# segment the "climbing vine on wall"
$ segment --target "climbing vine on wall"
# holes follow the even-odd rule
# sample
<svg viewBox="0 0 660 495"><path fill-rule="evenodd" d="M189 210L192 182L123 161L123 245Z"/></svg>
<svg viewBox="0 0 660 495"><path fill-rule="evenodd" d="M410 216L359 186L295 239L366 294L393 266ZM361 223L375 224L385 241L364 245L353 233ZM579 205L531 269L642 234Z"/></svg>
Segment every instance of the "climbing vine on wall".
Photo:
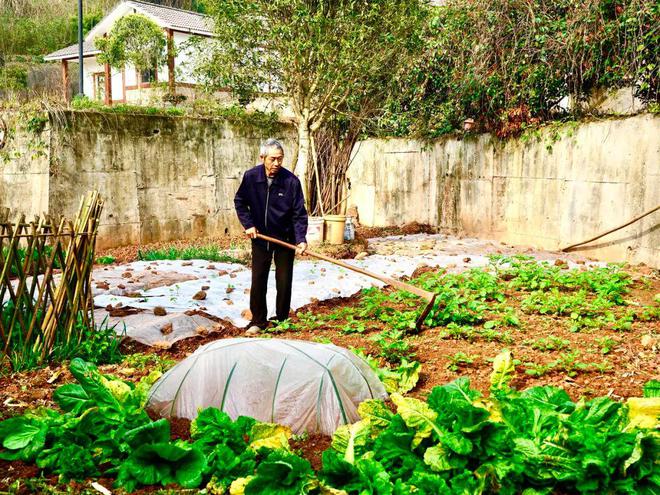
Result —
<svg viewBox="0 0 660 495"><path fill-rule="evenodd" d="M47 112L36 103L29 104L0 106L0 164L28 155L31 160L46 155L46 143L44 139L44 132L47 128L49 121ZM19 146L16 142L16 138L19 133L24 137Z"/></svg>

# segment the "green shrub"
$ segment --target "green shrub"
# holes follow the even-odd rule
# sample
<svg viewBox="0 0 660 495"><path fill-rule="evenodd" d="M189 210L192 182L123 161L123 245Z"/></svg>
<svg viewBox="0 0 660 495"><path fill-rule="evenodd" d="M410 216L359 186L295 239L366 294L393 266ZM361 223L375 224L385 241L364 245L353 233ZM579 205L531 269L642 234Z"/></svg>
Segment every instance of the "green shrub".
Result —
<svg viewBox="0 0 660 495"><path fill-rule="evenodd" d="M392 135L411 135L433 138L462 128L464 119L473 117L481 129L495 132L501 137L515 135L545 120L560 118L565 115L556 105L569 94L577 102L585 100L594 89L634 86L637 96L649 102L659 102L660 80L657 76L660 63L660 32L657 28L659 4L645 0L594 0L586 2L533 0L527 1L478 2L473 0L450 0L432 11L425 33L426 47L417 65L412 67L401 85L402 91L392 97L376 132Z"/></svg>

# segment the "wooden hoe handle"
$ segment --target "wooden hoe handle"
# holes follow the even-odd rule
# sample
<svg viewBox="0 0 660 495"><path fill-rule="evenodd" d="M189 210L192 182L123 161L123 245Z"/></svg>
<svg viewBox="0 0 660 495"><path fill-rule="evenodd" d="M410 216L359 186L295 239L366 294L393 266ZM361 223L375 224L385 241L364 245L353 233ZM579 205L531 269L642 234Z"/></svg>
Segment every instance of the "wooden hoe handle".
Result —
<svg viewBox="0 0 660 495"><path fill-rule="evenodd" d="M329 262L347 269L379 280L398 289L407 291L425 299L430 302L435 299L435 293L421 289L421 288L405 283L395 279L379 275L328 256L306 249L305 253L313 257ZM258 238L295 250L298 248L294 245L272 237L257 233Z"/></svg>

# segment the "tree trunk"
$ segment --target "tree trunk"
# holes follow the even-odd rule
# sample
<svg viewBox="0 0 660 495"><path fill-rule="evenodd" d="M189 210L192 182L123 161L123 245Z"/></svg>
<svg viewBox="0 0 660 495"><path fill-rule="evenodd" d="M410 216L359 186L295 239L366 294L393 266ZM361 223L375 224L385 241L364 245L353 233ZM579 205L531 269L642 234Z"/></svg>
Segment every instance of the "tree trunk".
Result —
<svg viewBox="0 0 660 495"><path fill-rule="evenodd" d="M298 123L298 148L297 161L295 169L299 171L306 171L310 158L311 147L309 121L301 118Z"/></svg>
<svg viewBox="0 0 660 495"><path fill-rule="evenodd" d="M310 133L309 111L305 110L299 118L297 126L298 137L297 160L294 169L300 174L304 175L305 196L308 210L309 210L311 197L315 194L311 188L312 182L310 179L308 164L310 161L311 146Z"/></svg>

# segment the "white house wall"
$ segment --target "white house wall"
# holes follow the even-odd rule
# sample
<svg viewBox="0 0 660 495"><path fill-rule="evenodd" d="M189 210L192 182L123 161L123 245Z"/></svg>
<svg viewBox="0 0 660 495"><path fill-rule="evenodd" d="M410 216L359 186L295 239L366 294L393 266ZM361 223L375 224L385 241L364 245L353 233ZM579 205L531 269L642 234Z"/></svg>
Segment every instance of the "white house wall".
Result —
<svg viewBox="0 0 660 495"><path fill-rule="evenodd" d="M125 3L120 3L97 24L93 27L85 37L85 41L91 41L97 37L101 36L111 30L117 20L128 14L137 13L137 10L131 6Z"/></svg>
<svg viewBox="0 0 660 495"><path fill-rule="evenodd" d="M194 50L187 46L187 42L192 37L189 34L174 32L174 42L177 53L175 59L175 78L177 83L197 84L197 80L192 75L192 70L194 54ZM93 81L92 74L96 72L103 72L105 67L94 58L86 58L84 63L85 73L85 94L92 98L93 95ZM123 97L123 85L121 71L116 69L112 68L112 92L113 100L121 100ZM128 87L135 87L138 83L136 70L133 66L127 65L125 69L125 85ZM167 62L158 68L158 82L166 82L169 80L169 72Z"/></svg>
<svg viewBox="0 0 660 495"><path fill-rule="evenodd" d="M138 81L137 78L137 73L134 67L132 66L127 66L125 69L125 83L127 87L130 87L137 86Z"/></svg>
<svg viewBox="0 0 660 495"><path fill-rule="evenodd" d="M94 73L106 71L104 65L99 63L95 57L85 58L83 66L84 68L84 91L86 96L90 98L94 98L93 75ZM121 71L111 67L112 95L113 100L121 100L123 97L123 89ZM99 100L103 101L104 95L96 95Z"/></svg>
<svg viewBox="0 0 660 495"><path fill-rule="evenodd" d="M177 51L175 59L175 73L177 82L196 84L197 80L192 75L192 69L194 57L193 50L187 45L192 35L182 33L174 32L174 43ZM165 71L167 73L167 67Z"/></svg>

